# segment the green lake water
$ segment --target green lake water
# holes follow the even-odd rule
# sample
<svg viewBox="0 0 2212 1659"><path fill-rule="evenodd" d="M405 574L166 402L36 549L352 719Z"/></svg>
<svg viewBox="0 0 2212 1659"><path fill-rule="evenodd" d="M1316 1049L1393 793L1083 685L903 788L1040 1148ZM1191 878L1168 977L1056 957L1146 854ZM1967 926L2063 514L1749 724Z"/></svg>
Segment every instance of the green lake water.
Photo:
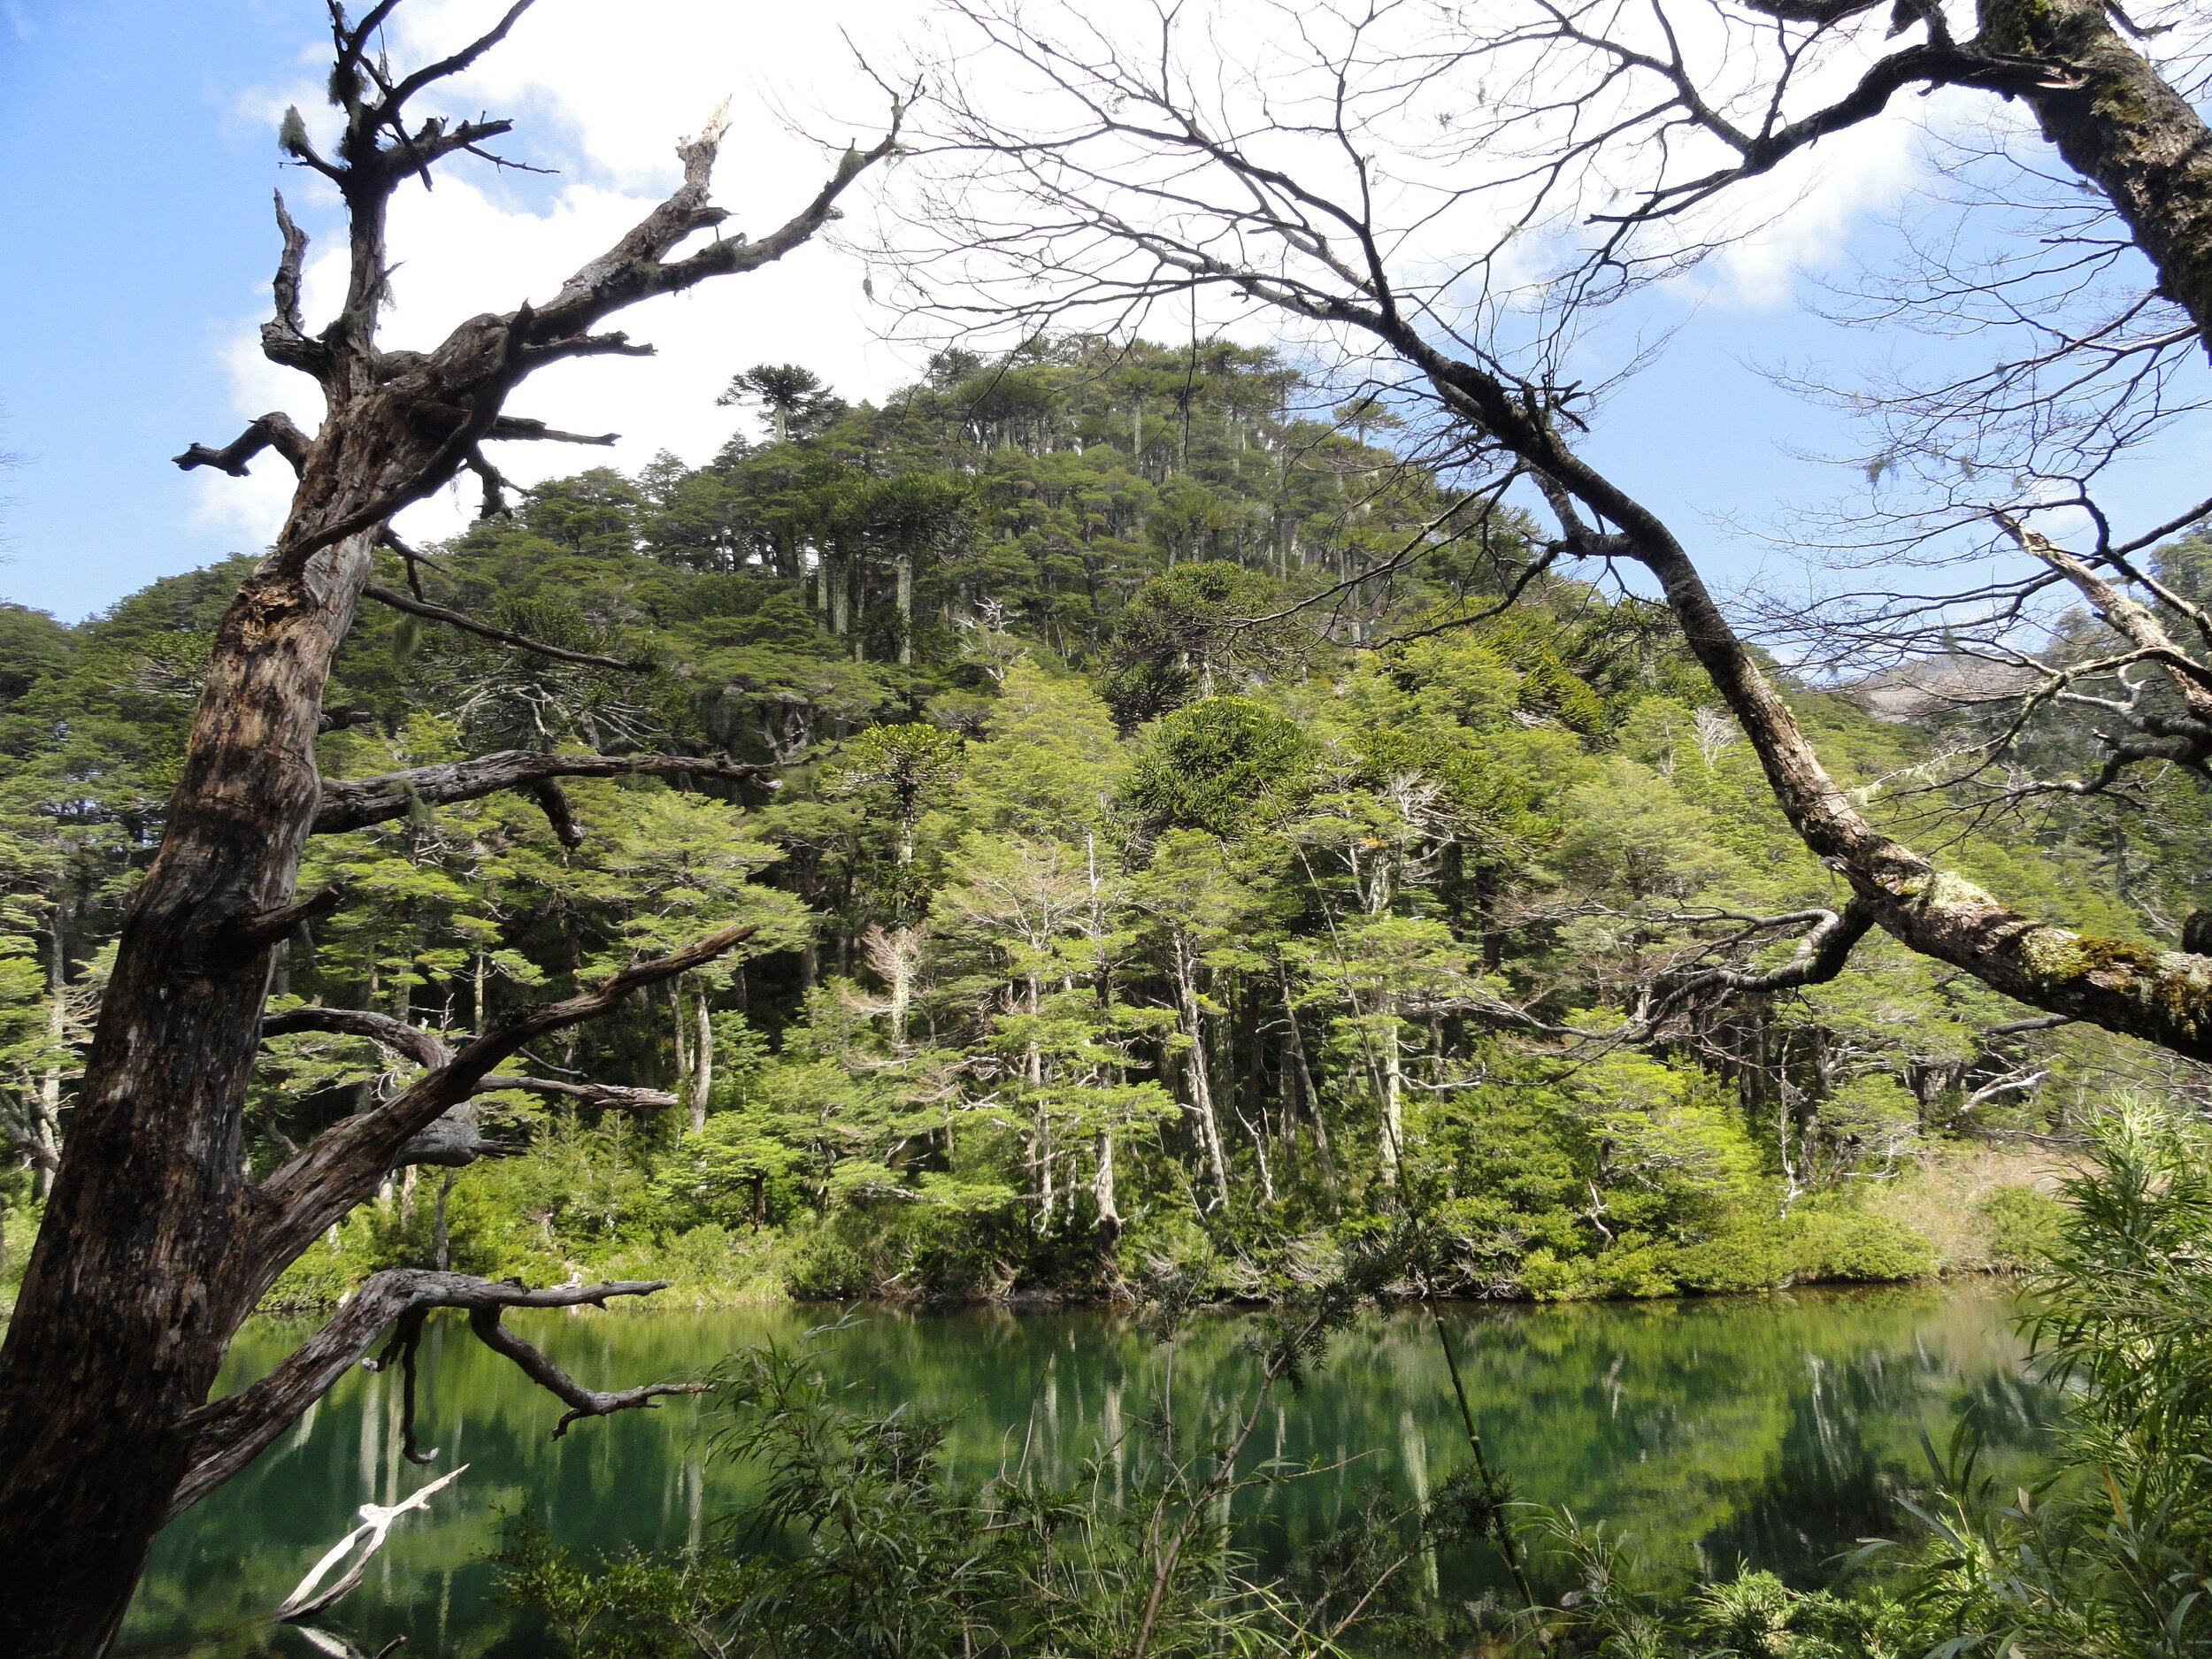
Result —
<svg viewBox="0 0 2212 1659"><path fill-rule="evenodd" d="M1792 1294L1680 1302L1448 1310L1487 1447L1527 1497L1604 1521L1660 1572L1729 1571L1740 1558L1816 1585L1858 1538L1898 1529L1897 1496L1927 1484L1922 1432L1940 1444L1959 1409L1971 1404L2000 1462L2032 1467L2050 1409L2047 1392L2024 1379L2008 1297L1998 1287L1970 1283L1935 1289ZM745 1476L707 1454L714 1407L687 1398L549 1434L562 1408L472 1339L457 1316L440 1316L424 1340L421 1442L442 1449L426 1470L400 1457L398 1376L354 1372L248 1471L169 1528L159 1540L123 1638L127 1654L313 1654L308 1635L269 1625L266 1616L368 1501L389 1503L464 1461L468 1472L395 1531L361 1586L317 1623L373 1652L399 1634L418 1656L518 1653L485 1564L506 1517L526 1507L572 1546L672 1545L697 1539L744 1493ZM1137 1429L1161 1387L1164 1353L1125 1321L1099 1311L918 1313L874 1310L833 1340L825 1368L867 1401L961 1413L950 1443L955 1479L978 1480L1023 1454L1060 1473ZM1250 1497L1237 1518L1261 1564L1279 1563L1379 1482L1414 1496L1458 1466L1466 1447L1433 1329L1424 1311L1372 1314L1343 1337L1302 1398L1280 1397L1253 1452L1340 1467ZM580 1381L601 1387L689 1374L743 1345L798 1340L822 1312L772 1307L733 1312L597 1312L530 1315L511 1321ZM1179 1345L1173 1384L1178 1420L1232 1395L1249 1372L1235 1315L1202 1319ZM252 1326L233 1349L226 1391L265 1371L310 1328L268 1322ZM1480 1574L1480 1563L1447 1564L1447 1577Z"/></svg>

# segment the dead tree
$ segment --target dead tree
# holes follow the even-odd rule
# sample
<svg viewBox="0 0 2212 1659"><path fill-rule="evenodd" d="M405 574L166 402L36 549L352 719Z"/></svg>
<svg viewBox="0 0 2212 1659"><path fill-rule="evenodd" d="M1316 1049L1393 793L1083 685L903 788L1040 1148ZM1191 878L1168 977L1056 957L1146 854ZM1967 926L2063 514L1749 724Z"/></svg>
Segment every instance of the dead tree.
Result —
<svg viewBox="0 0 2212 1659"><path fill-rule="evenodd" d="M1565 367L1590 312L1723 245L1698 210L1921 88L1970 87L2021 100L2100 202L2119 257L2147 262L2144 303L2164 307L2193 373L2212 325L2212 134L2117 12L2096 0L1980 0L1979 8L1871 0L1533 0L1436 13L1420 7L1289 6L1235 63L1215 59L1204 22L1163 7L1128 39L1093 12L963 0L973 47L946 64L936 141L957 182L927 196L895 245L926 308L949 323L1123 323L1205 290L1302 324L1370 377L1396 365L1402 395L1425 398L1471 491L1521 489L1554 520L1530 568L1640 566L1652 577L1799 835L1847 889L1841 902L1808 913L1800 958L1776 975L1733 974L1724 989L1758 989L1832 979L1870 927L2035 1007L2212 1060L2212 957L2090 935L2027 915L1953 873L1878 825L1824 765L1771 676L1717 599L1683 535L1584 449L1594 399ZM2212 687L2212 658L2175 643L2185 609L2158 618L2119 602L2127 554L2212 511L2207 502L2150 534L2075 559L2022 528L2012 532L2043 581L2071 583L2121 635L2127 659L2178 686L2177 723L2121 758L2176 757L2211 731L2198 711Z"/></svg>
<svg viewBox="0 0 2212 1659"><path fill-rule="evenodd" d="M372 560L394 515L469 469L498 491L489 444L565 436L503 412L510 394L539 368L576 358L650 352L605 322L633 303L764 266L805 243L835 216L839 196L895 149L895 131L841 157L812 199L768 235L734 234L708 194L721 121L680 146L682 184L544 303L471 317L430 350L386 350L377 341L391 270L386 213L396 191L460 154L486 158L509 121L416 117L410 106L498 44L528 6L520 0L462 50L401 74L376 45L398 0L379 0L357 22L333 0L331 97L343 128L326 156L295 110L281 126L282 150L337 188L347 211L350 274L338 316L312 331L300 307L304 234L277 201L282 245L264 352L316 381L326 404L318 430L269 414L219 450L195 445L178 462L239 472L271 451L299 476L281 534L222 618L159 847L127 917L55 1185L0 1359L0 1653L82 1659L109 1647L156 1532L177 1509L239 1468L358 1357L396 1316L435 1307L467 1307L488 1334L501 1306L584 1304L655 1288L629 1283L528 1291L436 1273L375 1280L264 1385L213 1405L207 1399L229 1340L282 1269L411 1156L435 1123L533 1039L605 1013L631 992L710 962L749 931L729 926L463 1042L391 1100L336 1123L257 1182L244 1171L241 1115L275 949L301 918L343 904L343 894L295 895L296 870L307 836L403 812L410 800L457 799L505 787L551 787L558 776L712 769L672 757L494 757L420 775L324 785L314 744L331 662L372 584ZM643 1402L645 1393L595 1394L560 1378L534 1350L491 1339L582 1414Z"/></svg>

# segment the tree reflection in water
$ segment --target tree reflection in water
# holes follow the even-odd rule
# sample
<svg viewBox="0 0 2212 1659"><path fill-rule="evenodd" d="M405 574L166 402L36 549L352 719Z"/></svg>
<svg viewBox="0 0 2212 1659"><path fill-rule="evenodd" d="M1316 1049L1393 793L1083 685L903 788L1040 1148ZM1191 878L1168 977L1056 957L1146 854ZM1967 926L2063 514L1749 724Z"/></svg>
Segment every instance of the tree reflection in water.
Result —
<svg viewBox="0 0 2212 1659"><path fill-rule="evenodd" d="M2032 1469L2048 1394L2020 1374L2023 1353L2002 1290L1970 1283L1939 1289L1793 1294L1697 1302L1448 1310L1484 1441L1526 1497L1603 1521L1657 1571L1679 1578L1747 1561L1810 1586L1859 1538L1898 1528L1896 1497L1927 1485L1922 1432L1940 1442L1958 1409L1977 1411L1997 1475ZM559 1406L465 1336L433 1323L422 1351L435 1391L419 1437L472 1467L460 1502L401 1522L354 1595L322 1619L373 1652L403 1633L411 1649L458 1656L492 1653L507 1628L485 1563L507 1515L534 1509L559 1541L586 1547L691 1543L743 1492L738 1474L703 1455L712 1406L685 1399L549 1439ZM401 1457L396 1379L362 1373L340 1385L311 1422L164 1534L127 1628L124 1652L221 1655L304 1651L265 1618L365 1501L389 1504L435 1476ZM1129 1433L1153 1402L1161 1356L1133 1325L1106 1312L877 1311L836 1340L830 1363L860 1403L960 1410L948 1459L955 1480L979 1480L1022 1452L1057 1476ZM1377 1482L1409 1497L1459 1465L1467 1442L1428 1317L1404 1310L1371 1314L1341 1340L1302 1399L1286 1396L1254 1443L1258 1455L1327 1466L1323 1473L1240 1499L1233 1523L1264 1571L1279 1571ZM520 1326L576 1376L680 1376L764 1339L791 1342L821 1318L818 1310L771 1308L732 1312L546 1315ZM1251 1374L1237 1315L1202 1317L1183 1336L1175 1389L1179 1423L1236 1396ZM240 1340L224 1387L240 1386L297 1335L273 1325ZM1442 1593L1472 1596L1491 1586L1494 1562L1445 1558L1433 1566ZM1112 1490L1125 1472L1108 1449Z"/></svg>

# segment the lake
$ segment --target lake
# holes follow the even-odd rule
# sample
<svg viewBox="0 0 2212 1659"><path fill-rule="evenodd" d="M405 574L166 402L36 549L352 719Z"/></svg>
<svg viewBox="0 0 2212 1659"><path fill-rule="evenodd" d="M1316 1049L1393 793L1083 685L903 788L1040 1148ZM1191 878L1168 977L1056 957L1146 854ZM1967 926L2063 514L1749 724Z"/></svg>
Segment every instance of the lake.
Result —
<svg viewBox="0 0 2212 1659"><path fill-rule="evenodd" d="M1859 1538L1898 1528L1897 1496L1928 1484L1923 1432L1940 1446L1959 1409L1972 1404L2000 1460L2032 1465L2050 1399L2021 1374L2024 1350L2002 1287L1967 1282L1932 1288L1540 1308L1455 1306L1447 1310L1487 1448L1525 1495L1627 1534L1639 1555L1668 1576L1732 1570L1740 1558L1817 1585ZM549 1435L562 1409L446 1314L434 1318L423 1343L420 1441L441 1451L426 1470L401 1458L398 1376L355 1371L253 1467L162 1535L125 1631L122 1650L134 1655L311 1655L310 1639L266 1617L367 1501L390 1503L462 1462L468 1472L396 1529L360 1587L317 1622L373 1651L403 1633L416 1655L492 1654L509 1628L486 1563L506 1517L527 1508L572 1546L673 1545L697 1539L745 1491L745 1477L706 1453L714 1406L686 1397ZM962 1413L950 1442L954 1478L976 1481L1023 1454L1061 1473L1137 1425L1160 1387L1164 1355L1126 1320L1104 1312L906 1311L872 1308L828 1340L824 1368L866 1401ZM1417 1496L1466 1458L1465 1440L1432 1325L1424 1310L1368 1315L1340 1340L1303 1397L1277 1400L1253 1451L1337 1468L1250 1498L1239 1523L1263 1564L1280 1562L1377 1481ZM688 1374L748 1344L800 1341L824 1310L765 1307L741 1311L547 1312L510 1321L587 1386L607 1387ZM1178 1344L1174 1386L1178 1418L1231 1395L1251 1372L1235 1315L1202 1317ZM266 1371L311 1327L266 1321L251 1325L232 1350L225 1391Z"/></svg>

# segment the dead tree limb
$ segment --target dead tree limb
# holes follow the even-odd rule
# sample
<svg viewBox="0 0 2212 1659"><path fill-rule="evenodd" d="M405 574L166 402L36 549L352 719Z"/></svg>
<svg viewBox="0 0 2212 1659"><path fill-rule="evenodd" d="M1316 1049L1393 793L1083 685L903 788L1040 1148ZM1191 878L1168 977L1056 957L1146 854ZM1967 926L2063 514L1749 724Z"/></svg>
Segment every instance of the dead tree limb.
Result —
<svg viewBox="0 0 2212 1659"><path fill-rule="evenodd" d="M173 459L176 466L184 471L210 466L239 479L249 475L249 463L265 449L274 449L297 473L303 466L311 441L284 411L270 411L252 421L237 438L219 449L197 442Z"/></svg>
<svg viewBox="0 0 2212 1659"><path fill-rule="evenodd" d="M764 767L714 759L676 756L553 755L508 749L477 757L356 780L333 780L324 783L313 825L315 833L343 833L403 817L419 804L434 806L478 798L507 788L534 789L541 783L558 779L626 776L707 777L757 784L767 778Z"/></svg>
<svg viewBox="0 0 2212 1659"><path fill-rule="evenodd" d="M612 1298L648 1295L665 1286L667 1281L626 1281L534 1289L457 1273L397 1268L376 1273L357 1288L326 1325L258 1381L234 1394L196 1409L180 1425L188 1453L188 1471L167 1512L173 1519L242 1468L282 1433L345 1372L362 1361L388 1327L410 1312L436 1309L603 1307Z"/></svg>
<svg viewBox="0 0 2212 1659"><path fill-rule="evenodd" d="M727 926L662 956L634 964L578 995L531 1008L510 1022L468 1041L389 1102L334 1125L248 1192L248 1206L255 1219L235 1244L241 1291L250 1286L250 1310L282 1266L372 1192L403 1147L449 1109L474 1094L502 1062L546 1033L593 1019L616 1007L634 991L688 972L726 953L757 930L749 923Z"/></svg>
<svg viewBox="0 0 2212 1659"><path fill-rule="evenodd" d="M584 1387L558 1369L535 1346L503 1326L500 1304L480 1304L470 1310L470 1328L485 1344L511 1359L526 1374L569 1406L552 1431L552 1439L561 1439L573 1422L587 1417L605 1416L624 1409L653 1407L660 1397L705 1393L711 1386L704 1382L657 1382L608 1393Z"/></svg>
<svg viewBox="0 0 2212 1659"><path fill-rule="evenodd" d="M373 582L364 585L363 595L408 614L439 621L486 639L555 660L626 672L650 672L653 664L575 650L538 641L521 634L488 624L448 608Z"/></svg>
<svg viewBox="0 0 2212 1659"><path fill-rule="evenodd" d="M361 1524L345 1535L313 1565L273 1616L280 1622L295 1622L329 1608L357 1586L365 1573L368 1563L384 1543L395 1521L402 1515L426 1508L430 1498L471 1467L465 1463L425 1486L396 1505L362 1504L357 1511ZM319 1589L326 1574L351 1555L347 1571L327 1586Z"/></svg>
<svg viewBox="0 0 2212 1659"><path fill-rule="evenodd" d="M494 419L485 435L488 441L544 441L589 446L611 447L619 441L620 434L581 434L549 427L544 422L533 419L501 416Z"/></svg>
<svg viewBox="0 0 2212 1659"><path fill-rule="evenodd" d="M396 1148L388 1168L396 1169L414 1165L459 1167L512 1150L507 1143L487 1138L459 1108L465 1100L488 1094L515 1090L610 1110L638 1112L672 1110L680 1103L677 1095L666 1091L580 1079L553 1079L527 1074L495 1073L475 1079L464 1096ZM451 1064L455 1051L444 1038L385 1014L367 1010L308 1005L266 1016L263 1023L264 1038L319 1032L368 1039L432 1072Z"/></svg>

